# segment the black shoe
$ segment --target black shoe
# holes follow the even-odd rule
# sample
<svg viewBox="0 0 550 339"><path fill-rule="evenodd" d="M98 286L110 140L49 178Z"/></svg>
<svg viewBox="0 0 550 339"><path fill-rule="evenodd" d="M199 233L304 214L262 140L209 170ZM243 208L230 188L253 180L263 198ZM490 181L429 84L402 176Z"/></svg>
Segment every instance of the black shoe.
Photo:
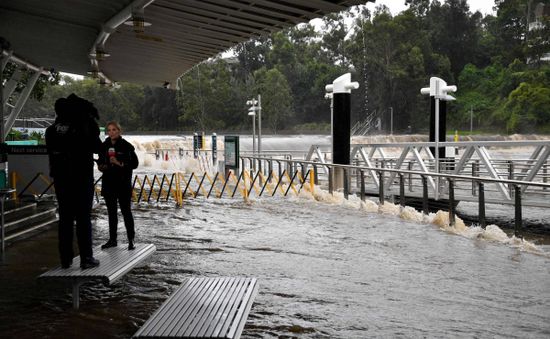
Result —
<svg viewBox="0 0 550 339"><path fill-rule="evenodd" d="M106 243L101 246L101 249L105 249L113 247L116 247L117 245L117 241L108 240Z"/></svg>
<svg viewBox="0 0 550 339"><path fill-rule="evenodd" d="M100 262L96 259L92 257L88 257L90 258L86 258L85 260L81 262L81 269L85 269L92 268L99 266Z"/></svg>
<svg viewBox="0 0 550 339"><path fill-rule="evenodd" d="M134 250L135 248L134 240L129 240L128 246L128 250Z"/></svg>
<svg viewBox="0 0 550 339"><path fill-rule="evenodd" d="M61 266L61 268L66 269L70 268L72 264L72 260L68 261L62 261Z"/></svg>

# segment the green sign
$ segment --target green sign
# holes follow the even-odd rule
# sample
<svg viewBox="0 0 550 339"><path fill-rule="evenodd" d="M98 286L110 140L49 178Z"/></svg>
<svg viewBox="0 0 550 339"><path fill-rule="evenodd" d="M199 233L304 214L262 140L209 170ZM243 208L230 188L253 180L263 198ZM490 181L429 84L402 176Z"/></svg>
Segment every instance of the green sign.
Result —
<svg viewBox="0 0 550 339"><path fill-rule="evenodd" d="M224 149L225 167L232 169L239 169L239 136L225 136L224 141Z"/></svg>

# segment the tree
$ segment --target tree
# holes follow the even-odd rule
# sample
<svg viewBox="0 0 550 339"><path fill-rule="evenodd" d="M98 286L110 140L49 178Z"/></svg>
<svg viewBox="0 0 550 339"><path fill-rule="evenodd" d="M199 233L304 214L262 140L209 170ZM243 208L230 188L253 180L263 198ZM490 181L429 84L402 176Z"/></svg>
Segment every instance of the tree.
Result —
<svg viewBox="0 0 550 339"><path fill-rule="evenodd" d="M289 127L289 119L292 115L292 95L287 81L283 74L276 69L268 70L263 68L253 73L256 80L256 91L262 94L262 119L264 119L275 135L278 131Z"/></svg>

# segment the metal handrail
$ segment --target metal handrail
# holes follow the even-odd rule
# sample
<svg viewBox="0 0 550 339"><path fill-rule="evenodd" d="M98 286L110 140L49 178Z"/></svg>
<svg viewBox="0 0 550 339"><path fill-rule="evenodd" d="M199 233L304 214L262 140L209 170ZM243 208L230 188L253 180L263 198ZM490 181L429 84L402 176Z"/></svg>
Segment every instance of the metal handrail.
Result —
<svg viewBox="0 0 550 339"><path fill-rule="evenodd" d="M422 176L430 176L444 178L449 178L459 180L465 180L478 182L501 183L515 185L535 186L545 188L550 188L550 184L546 183L524 181L520 180L498 179L483 177L468 176L443 173L429 172L416 171L401 169L395 169L379 167L374 167L323 163L301 160L291 160L277 159L277 161L282 162L304 164L319 166L332 167L346 169L382 171L385 172L390 172ZM245 157L241 156L240 158L251 160L257 160L272 161L275 159L262 157Z"/></svg>

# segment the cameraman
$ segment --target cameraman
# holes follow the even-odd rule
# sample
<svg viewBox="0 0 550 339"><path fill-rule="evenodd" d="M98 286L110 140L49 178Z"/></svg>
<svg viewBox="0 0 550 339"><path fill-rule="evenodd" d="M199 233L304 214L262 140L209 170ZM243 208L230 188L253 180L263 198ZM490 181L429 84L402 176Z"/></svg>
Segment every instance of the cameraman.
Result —
<svg viewBox="0 0 550 339"><path fill-rule="evenodd" d="M97 110L92 103L71 93L67 98L60 98L55 102L56 119L53 125L47 127L45 136L50 162L50 175L54 180L54 184L59 210L59 250L62 268L69 268L72 264L73 254L73 233L74 223L76 220L76 231L80 256L80 265L82 269L95 267L99 266L99 261L93 257L92 243L91 212L93 196L93 153L98 153L100 149L99 128L96 120L99 118Z"/></svg>

